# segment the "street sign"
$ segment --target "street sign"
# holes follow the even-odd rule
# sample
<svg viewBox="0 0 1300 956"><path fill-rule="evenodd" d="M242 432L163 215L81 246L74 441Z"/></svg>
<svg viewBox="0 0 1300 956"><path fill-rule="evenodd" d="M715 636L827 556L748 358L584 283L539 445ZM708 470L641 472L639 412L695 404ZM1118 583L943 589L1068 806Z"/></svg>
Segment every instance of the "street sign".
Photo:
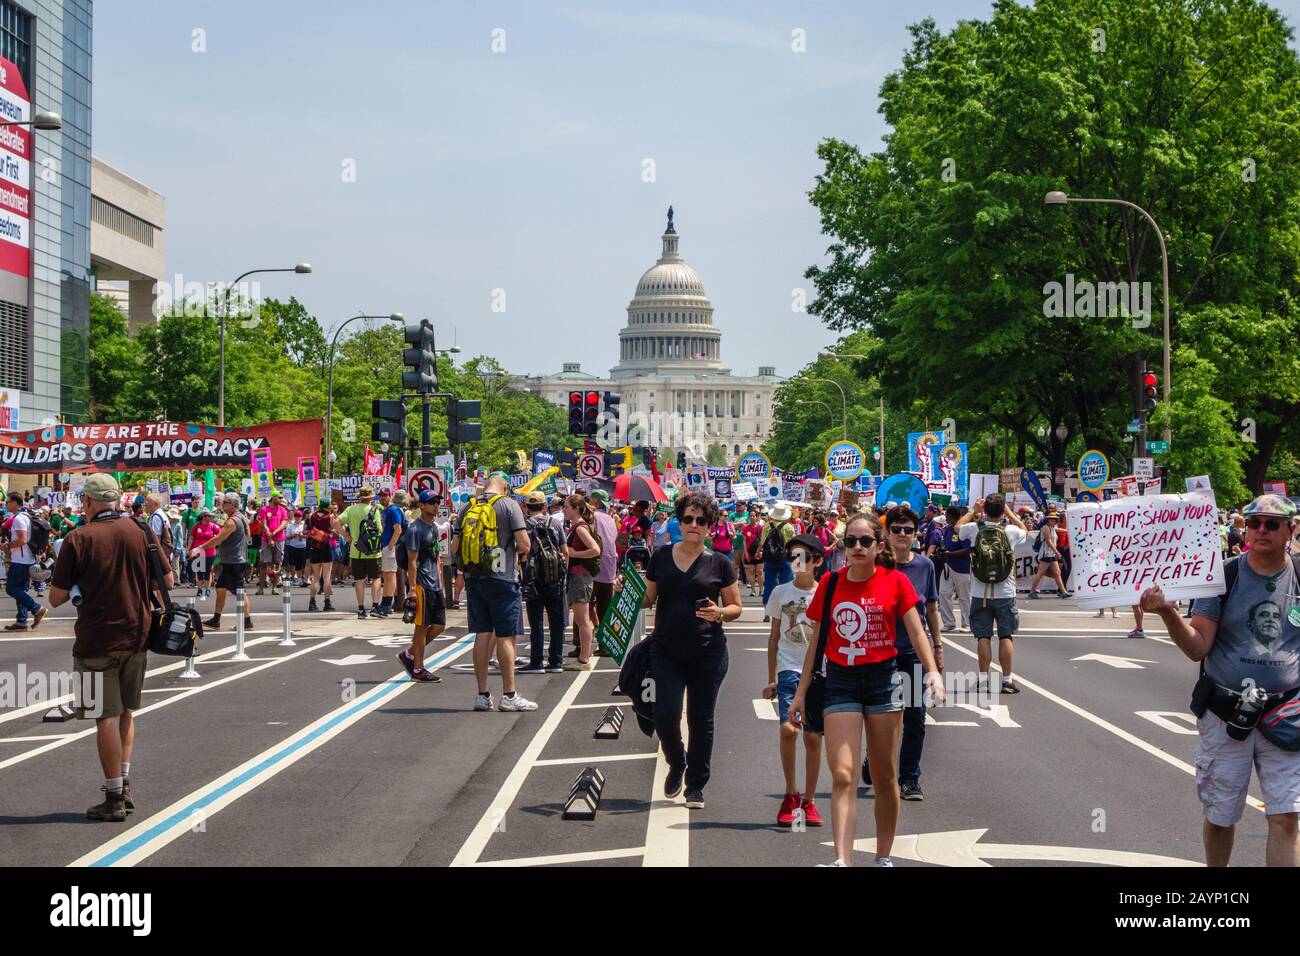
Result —
<svg viewBox="0 0 1300 956"><path fill-rule="evenodd" d="M445 499L446 493L444 478L440 470L428 469L419 469L410 474L407 484L407 491L413 497L417 497L420 492L427 488L432 490L437 494Z"/></svg>
<svg viewBox="0 0 1300 956"><path fill-rule="evenodd" d="M1136 419L1127 422L1126 429L1127 432L1137 434L1140 430L1140 421Z"/></svg>
<svg viewBox="0 0 1300 956"><path fill-rule="evenodd" d="M1147 449L1149 453L1167 453L1169 449L1169 443L1162 440L1149 440L1147 443Z"/></svg>
<svg viewBox="0 0 1300 956"><path fill-rule="evenodd" d="M580 476L586 478L597 478L601 476L603 472L603 461L601 455L589 454L584 454L578 458L578 471Z"/></svg>
<svg viewBox="0 0 1300 956"><path fill-rule="evenodd" d="M1133 458L1133 470L1134 478L1138 481L1144 482L1149 481L1154 477L1154 463L1152 458Z"/></svg>

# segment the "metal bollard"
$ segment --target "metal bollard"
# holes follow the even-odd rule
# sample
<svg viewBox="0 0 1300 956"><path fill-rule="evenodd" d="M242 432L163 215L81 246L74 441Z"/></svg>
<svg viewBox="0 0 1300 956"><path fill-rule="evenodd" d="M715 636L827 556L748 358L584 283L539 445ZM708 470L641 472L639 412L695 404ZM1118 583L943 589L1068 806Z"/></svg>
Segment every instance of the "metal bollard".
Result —
<svg viewBox="0 0 1300 956"><path fill-rule="evenodd" d="M192 654L187 657L185 669L177 676L181 679L199 679L201 676L194 666L195 656ZM195 609L196 597L191 597L187 603L187 608L191 610Z"/></svg>
<svg viewBox="0 0 1300 956"><path fill-rule="evenodd" d="M235 606L236 616L236 623L235 628L236 642L235 653L230 659L236 661L245 661L250 660L244 649L244 623L246 604L246 595L242 588L235 592L236 596Z"/></svg>
<svg viewBox="0 0 1300 956"><path fill-rule="evenodd" d="M283 623L282 639L276 645L282 647L292 647L296 645L291 636L292 631L291 616L291 589L288 582L281 580Z"/></svg>

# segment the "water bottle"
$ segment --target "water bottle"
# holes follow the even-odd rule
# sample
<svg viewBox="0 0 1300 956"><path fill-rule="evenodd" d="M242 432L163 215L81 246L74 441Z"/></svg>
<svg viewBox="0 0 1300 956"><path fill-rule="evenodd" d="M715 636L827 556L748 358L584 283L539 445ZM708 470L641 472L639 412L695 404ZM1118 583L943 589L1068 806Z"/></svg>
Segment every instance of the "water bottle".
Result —
<svg viewBox="0 0 1300 956"><path fill-rule="evenodd" d="M1231 719L1226 725L1227 734L1235 740L1242 741L1246 739L1257 724L1269 696L1258 687L1252 686L1242 692Z"/></svg>
<svg viewBox="0 0 1300 956"><path fill-rule="evenodd" d="M74 607L78 608L82 605L83 599L82 593L79 587L74 584L69 591L69 598Z"/></svg>

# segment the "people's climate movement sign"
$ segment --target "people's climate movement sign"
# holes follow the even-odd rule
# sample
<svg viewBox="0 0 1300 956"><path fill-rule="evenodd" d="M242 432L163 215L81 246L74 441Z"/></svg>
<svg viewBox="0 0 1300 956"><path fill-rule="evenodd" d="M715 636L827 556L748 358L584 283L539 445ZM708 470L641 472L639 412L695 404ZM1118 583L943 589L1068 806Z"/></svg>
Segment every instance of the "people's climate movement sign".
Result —
<svg viewBox="0 0 1300 956"><path fill-rule="evenodd" d="M278 461L289 461L318 454L322 435L322 419L310 419L245 426L214 426L166 421L122 424L60 425L39 429L0 432L0 471L15 473L146 471L200 468L248 468L254 452L272 448Z"/></svg>
<svg viewBox="0 0 1300 956"><path fill-rule="evenodd" d="M1224 594L1225 588L1215 503L1210 493L1199 492L1185 494L1124 497L1099 502L1071 503L1066 507L1075 560L1072 576L1079 607L1086 609L1134 605L1144 590L1158 584L1169 601Z"/></svg>
<svg viewBox="0 0 1300 956"><path fill-rule="evenodd" d="M845 482L855 480L865 468L866 458L862 448L853 442L845 440L834 443L828 447L825 457L825 469L828 476Z"/></svg>

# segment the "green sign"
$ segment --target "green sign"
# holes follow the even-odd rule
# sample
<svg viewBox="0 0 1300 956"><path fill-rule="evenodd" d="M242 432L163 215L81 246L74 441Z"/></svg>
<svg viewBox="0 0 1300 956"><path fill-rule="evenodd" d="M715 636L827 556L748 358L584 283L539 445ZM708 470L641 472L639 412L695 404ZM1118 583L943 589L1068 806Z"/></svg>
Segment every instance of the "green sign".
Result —
<svg viewBox="0 0 1300 956"><path fill-rule="evenodd" d="M937 493L931 493L930 499L933 504L945 508L950 505L953 499L952 495Z"/></svg>
<svg viewBox="0 0 1300 956"><path fill-rule="evenodd" d="M1147 442L1147 448L1148 452L1153 454L1162 453L1167 453L1169 449L1169 443L1162 440L1152 440Z"/></svg>
<svg viewBox="0 0 1300 956"><path fill-rule="evenodd" d="M623 570L623 586L614 596L597 630L596 638L601 648L621 666L638 617L641 612L646 589L645 580L635 567L628 563Z"/></svg>
<svg viewBox="0 0 1300 956"><path fill-rule="evenodd" d="M548 496L555 494L557 490L557 485L554 476L549 476L540 483L537 490Z"/></svg>

